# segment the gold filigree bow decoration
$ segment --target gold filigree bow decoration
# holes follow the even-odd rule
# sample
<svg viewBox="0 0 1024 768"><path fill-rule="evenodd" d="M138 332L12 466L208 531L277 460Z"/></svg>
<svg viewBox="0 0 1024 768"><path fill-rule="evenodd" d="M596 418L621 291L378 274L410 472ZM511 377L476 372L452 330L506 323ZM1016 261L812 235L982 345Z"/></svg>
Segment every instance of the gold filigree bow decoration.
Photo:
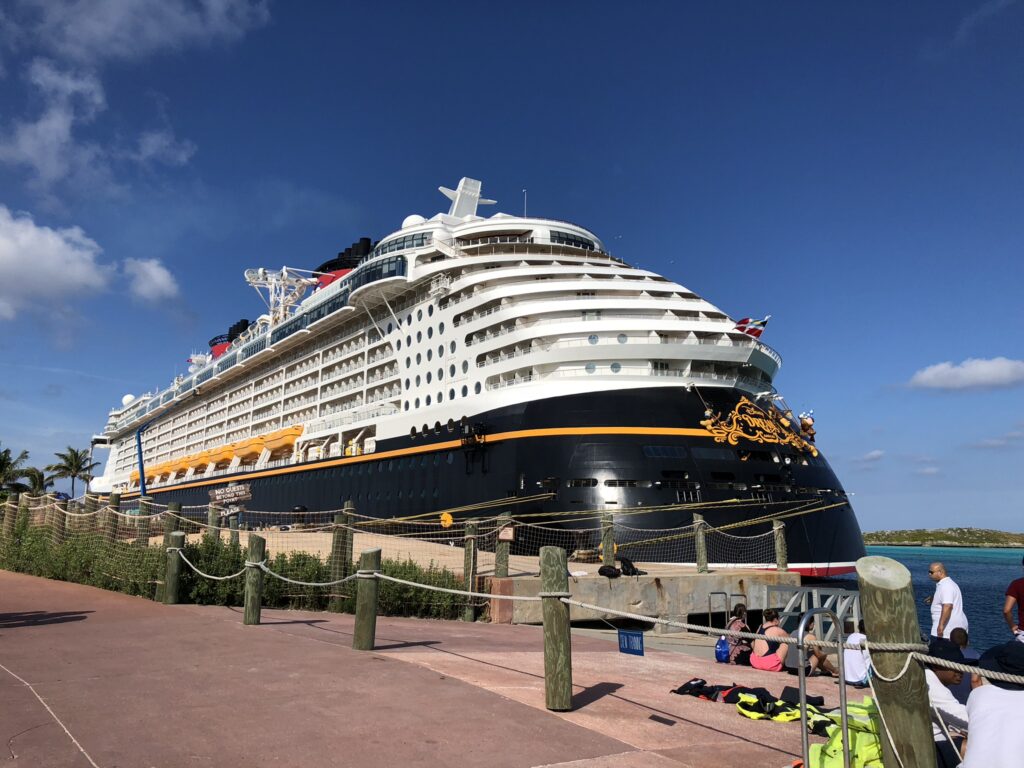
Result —
<svg viewBox="0 0 1024 768"><path fill-rule="evenodd" d="M736 446L741 438L762 444L790 445L813 456L817 456L818 452L816 448L789 428L787 424L780 423L781 418L768 413L757 406L745 397L741 398L729 416L723 420L719 414L715 414L700 422L712 435L715 441Z"/></svg>

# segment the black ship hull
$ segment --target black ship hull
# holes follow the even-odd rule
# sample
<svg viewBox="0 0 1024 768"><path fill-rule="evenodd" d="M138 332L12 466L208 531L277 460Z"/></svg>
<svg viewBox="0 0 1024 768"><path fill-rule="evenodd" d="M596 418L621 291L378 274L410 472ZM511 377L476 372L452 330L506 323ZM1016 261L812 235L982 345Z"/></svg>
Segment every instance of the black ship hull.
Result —
<svg viewBox="0 0 1024 768"><path fill-rule="evenodd" d="M482 413L463 423L424 425L409 436L377 441L375 453L182 481L147 491L158 503L206 504L210 490L233 483L249 483L252 498L245 504L251 510L287 512L300 505L309 510L335 509L352 499L358 513L380 518L407 517L503 498L552 494L549 498L510 505L513 516L604 509L633 528L664 529L689 525L698 511L711 527L737 524L728 533L745 537L771 531L770 516L784 517L790 567L809 576L833 576L852 571L854 562L865 554L860 529L842 486L824 457L797 436L770 407L772 426L748 419L755 426L740 428L746 393L728 389L649 388L547 398ZM631 508L676 506L637 515ZM734 416L707 422L707 412ZM747 403L745 412L768 414ZM736 425L728 435L716 426Z"/></svg>

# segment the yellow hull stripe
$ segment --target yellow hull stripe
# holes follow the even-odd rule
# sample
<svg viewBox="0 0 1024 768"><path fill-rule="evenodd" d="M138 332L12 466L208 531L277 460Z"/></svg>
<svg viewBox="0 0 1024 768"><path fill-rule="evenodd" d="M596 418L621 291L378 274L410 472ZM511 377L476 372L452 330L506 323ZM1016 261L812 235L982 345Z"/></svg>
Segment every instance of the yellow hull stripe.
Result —
<svg viewBox="0 0 1024 768"><path fill-rule="evenodd" d="M597 427L552 428L514 431L484 435L484 444L519 439L583 435L623 435L682 436L707 438L713 436L704 428L672 428L616 427ZM246 481L252 479L345 466L366 462L436 452L461 447L462 441L458 439L387 451L321 461L314 463L249 472L230 481ZM219 484L225 482L224 475L219 477L180 484L165 488L148 490L149 495ZM139 495L138 491L122 494L122 499Z"/></svg>

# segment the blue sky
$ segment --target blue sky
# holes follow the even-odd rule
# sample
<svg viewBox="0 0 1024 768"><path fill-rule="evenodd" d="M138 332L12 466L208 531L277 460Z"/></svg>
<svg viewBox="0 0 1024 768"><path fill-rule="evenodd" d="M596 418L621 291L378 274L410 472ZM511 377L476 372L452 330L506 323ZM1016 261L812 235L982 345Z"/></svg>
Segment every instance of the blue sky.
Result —
<svg viewBox="0 0 1024 768"><path fill-rule="evenodd" d="M264 3L239 0L12 0L0 10L0 439L42 465L67 444L85 447L121 395L166 385L193 349L262 305L241 278L248 266L315 266L362 235L381 238L413 212L430 216L448 205L435 189L471 175L505 212L521 213L525 187L530 213L578 222L595 231L618 257L672 277L736 317L773 315L764 338L786 361L775 383L795 409L815 409L819 443L850 492L864 529L964 524L1020 530L1024 504L1014 478L1024 458L1024 345L1021 341L1024 222L1024 1L820 4L528 2L516 3Z"/></svg>

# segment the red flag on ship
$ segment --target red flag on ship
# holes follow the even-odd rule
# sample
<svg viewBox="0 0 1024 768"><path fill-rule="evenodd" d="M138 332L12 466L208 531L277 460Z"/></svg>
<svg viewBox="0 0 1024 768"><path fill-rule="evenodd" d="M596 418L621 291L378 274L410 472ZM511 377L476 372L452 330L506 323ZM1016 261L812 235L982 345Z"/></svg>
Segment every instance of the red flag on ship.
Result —
<svg viewBox="0 0 1024 768"><path fill-rule="evenodd" d="M767 315L765 318L760 320L747 317L737 321L734 329L742 332L755 338L759 338L762 334L771 316Z"/></svg>

